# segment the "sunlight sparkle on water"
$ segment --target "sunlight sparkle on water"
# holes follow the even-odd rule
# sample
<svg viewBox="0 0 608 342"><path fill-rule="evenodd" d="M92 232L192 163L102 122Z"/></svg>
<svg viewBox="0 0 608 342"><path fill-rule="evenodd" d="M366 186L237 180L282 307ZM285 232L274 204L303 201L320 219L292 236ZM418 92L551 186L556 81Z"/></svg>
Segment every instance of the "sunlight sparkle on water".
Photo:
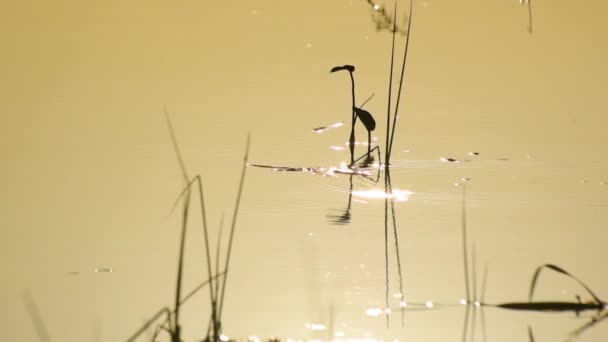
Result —
<svg viewBox="0 0 608 342"><path fill-rule="evenodd" d="M223 334L220 335L220 340L225 342L229 341L229 337Z"/></svg>
<svg viewBox="0 0 608 342"><path fill-rule="evenodd" d="M433 303L431 301L427 301L426 300L425 305L427 308L431 308L433 307Z"/></svg>
<svg viewBox="0 0 608 342"><path fill-rule="evenodd" d="M404 301L400 301L400 306L402 307L406 307L407 305L408 304Z"/></svg>
<svg viewBox="0 0 608 342"><path fill-rule="evenodd" d="M326 329L325 325L316 323L306 323L305 326L308 329L315 331L322 331Z"/></svg>
<svg viewBox="0 0 608 342"><path fill-rule="evenodd" d="M372 189L368 190L354 191L351 193L355 196L371 199L383 199L387 198L390 199L394 199L398 201L408 201L413 192L406 190L393 189L392 192L387 194L386 192L380 189Z"/></svg>
<svg viewBox="0 0 608 342"><path fill-rule="evenodd" d="M461 299L459 302L460 304L465 305L467 304L467 301L465 299Z"/></svg>
<svg viewBox="0 0 608 342"><path fill-rule="evenodd" d="M366 310L366 315L373 317L376 317L382 314L382 310L378 308L371 308Z"/></svg>
<svg viewBox="0 0 608 342"><path fill-rule="evenodd" d="M377 11L378 10L380 9L380 5L376 4L374 4L373 7L373 9Z"/></svg>

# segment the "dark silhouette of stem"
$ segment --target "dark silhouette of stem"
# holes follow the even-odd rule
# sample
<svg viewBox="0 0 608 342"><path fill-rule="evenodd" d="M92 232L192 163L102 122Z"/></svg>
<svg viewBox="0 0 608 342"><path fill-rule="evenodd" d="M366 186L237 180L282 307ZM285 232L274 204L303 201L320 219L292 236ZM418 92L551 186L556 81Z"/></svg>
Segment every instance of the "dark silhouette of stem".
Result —
<svg viewBox="0 0 608 342"><path fill-rule="evenodd" d="M184 250L188 216L190 195L190 190L188 187L187 194L184 199L184 208L182 214L182 226L180 239L177 277L175 301L174 309L175 313L175 321L172 330L173 330L172 339L175 342L179 342L181 336L179 322L179 312L181 293L183 269ZM185 166L177 141L167 108L165 106L165 115L175 153L178 159L181 171L186 183L188 182L188 178Z"/></svg>
<svg viewBox="0 0 608 342"><path fill-rule="evenodd" d="M241 175L237 195L236 202L233 214L230 233L228 243L228 247L224 270L225 270L224 280L223 278L221 293L219 302L218 321L221 322L221 318L223 311L223 305L225 297L225 292L229 267L229 266L234 238L234 234L237 220L239 207L247 168L250 143L250 135L248 134L247 138L245 155L244 157Z"/></svg>
<svg viewBox="0 0 608 342"><path fill-rule="evenodd" d="M386 134L385 164L387 168L389 164L389 133L391 125L390 116L391 108L392 88L392 84L394 64L395 36L396 38L396 20L397 2L395 2L394 7L394 11L393 30L392 35L391 58L390 64L389 83L388 95L387 116ZM386 173L385 176L386 179Z"/></svg>
<svg viewBox="0 0 608 342"><path fill-rule="evenodd" d="M352 71L349 71L350 78L351 80L352 110L352 118L351 131L349 141L349 145L351 160L351 166L354 165L354 157L355 135L355 131L356 115L354 107L355 107L355 83L353 73Z"/></svg>
<svg viewBox="0 0 608 342"><path fill-rule="evenodd" d="M413 16L413 0L410 0L410 11L406 39L406 44L404 50L404 54L401 72L399 85L392 126L390 140L387 144L387 148L388 150L386 159L386 163L389 164L389 161L392 151L393 140L398 116L398 113L403 82L404 77L410 39L411 28L411 24Z"/></svg>
<svg viewBox="0 0 608 342"><path fill-rule="evenodd" d="M177 156L184 181L187 185L186 196L184 202L184 208L182 220L182 230L178 263L178 270L175 303L175 338L179 341L180 337L179 316L179 308L181 296L181 285L183 273L183 268L184 250L187 227L189 204L191 193L189 179L183 158L181 154L174 130L169 115L168 109L165 107L165 111L166 119L174 149ZM207 226L202 183L200 176L199 174L194 178L198 180L198 186L204 235L205 248L207 260L207 266L208 278L212 279L211 261ZM216 299L213 286L209 286L210 290L210 297L212 309L212 321L217 322L216 315ZM217 323L214 323L214 338L220 338L216 328Z"/></svg>
<svg viewBox="0 0 608 342"><path fill-rule="evenodd" d="M166 316L165 322L169 322L171 326L171 312L168 307L164 307L158 311L155 315L142 325L142 327L138 330L130 337L127 340L127 342L131 342L134 341L144 332L157 320L164 315ZM175 332L169 331L173 341L175 339ZM178 310L177 308L174 312L176 317Z"/></svg>

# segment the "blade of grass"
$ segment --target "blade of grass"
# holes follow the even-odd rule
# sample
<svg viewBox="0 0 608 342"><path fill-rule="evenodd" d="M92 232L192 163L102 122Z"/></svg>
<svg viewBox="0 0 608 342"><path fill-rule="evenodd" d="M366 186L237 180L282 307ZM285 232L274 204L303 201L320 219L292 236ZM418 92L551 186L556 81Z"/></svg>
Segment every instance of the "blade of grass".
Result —
<svg viewBox="0 0 608 342"><path fill-rule="evenodd" d="M413 17L413 0L410 0L410 12L409 16L407 32L406 37L406 44L404 50L404 54L401 72L394 115L390 139L390 142L387 142L387 149L388 149L386 161L387 165L389 164L389 160L392 152L392 148L395 130L396 124L397 122L400 99L402 91L403 81L405 72L405 68L407 60L411 29L411 24Z"/></svg>
<svg viewBox="0 0 608 342"><path fill-rule="evenodd" d="M176 288L175 309L175 325L174 329L178 339L180 335L179 320L179 304L181 297L181 285L183 273L183 267L184 251L188 217L189 205L191 192L189 178L174 130L167 107L165 105L164 109L166 119L175 153L178 159L184 181L187 185L187 193L184 202L184 208L182 220L182 230L178 266L178 276ZM199 174L195 178L198 182L198 188L202 219L203 226L208 278L212 279L211 261L205 208L202 181ZM209 286L210 292L210 297L212 309L212 319L216 323L216 306L217 300L213 286ZM217 334L214 330L214 336Z"/></svg>
<svg viewBox="0 0 608 342"><path fill-rule="evenodd" d="M395 0L394 9L393 31L392 34L391 57L390 66L388 95L387 116L385 152L385 163L388 168L389 160L388 156L389 150L388 148L389 144L389 133L391 125L390 117L391 111L392 85L394 64L395 39L396 37L396 19L397 7L397 3Z"/></svg>
<svg viewBox="0 0 608 342"><path fill-rule="evenodd" d="M230 233L228 241L228 248L226 257L224 270L225 274L222 283L222 287L219 302L219 306L217 318L220 323L223 311L223 307L225 296L226 286L230 260L234 238L234 234L237 220L240 202L241 199L248 161L249 150L250 146L250 134L248 134L247 139L244 159L242 169L241 176L238 188L236 202L234 209L232 220Z"/></svg>
<svg viewBox="0 0 608 342"><path fill-rule="evenodd" d="M142 327L138 330L130 337L125 341L129 342L133 342L134 341L144 332L157 320L164 315L166 315L166 318L164 322L165 322L169 321L171 326L171 312L169 308L168 307L164 307L158 311L155 315L142 325ZM171 334L173 339L174 339L173 335L173 331L169 333ZM174 312L177 313L177 311Z"/></svg>
<svg viewBox="0 0 608 342"><path fill-rule="evenodd" d="M589 287L576 277L569 273L563 269L555 265L551 264L546 264L539 266L536 270L532 279L531 284L529 295L529 300L531 303L537 281L541 271L546 268L565 275L569 277L574 280L584 288L586 289L588 293L592 296L595 302L599 304L603 303L599 298Z"/></svg>

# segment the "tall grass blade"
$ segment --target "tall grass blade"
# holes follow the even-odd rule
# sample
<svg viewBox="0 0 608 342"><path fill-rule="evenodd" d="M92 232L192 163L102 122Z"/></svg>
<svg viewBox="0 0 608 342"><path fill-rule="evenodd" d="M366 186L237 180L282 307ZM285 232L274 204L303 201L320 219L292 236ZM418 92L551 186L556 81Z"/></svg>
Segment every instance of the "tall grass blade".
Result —
<svg viewBox="0 0 608 342"><path fill-rule="evenodd" d="M388 152L387 153L386 163L389 164L389 161L392 151L393 140L397 121L401 94L402 92L403 81L404 77L406 64L407 60L411 29L411 25L413 17L413 0L410 0L410 12L409 16L407 32L406 37L406 44L404 50L404 54L401 72L397 97L391 132L390 141L387 145Z"/></svg>
<svg viewBox="0 0 608 342"><path fill-rule="evenodd" d="M189 211L189 207L191 194L191 186L194 181L189 181L189 178L183 157L181 153L167 107L165 105L164 111L174 150L178 159L183 178L187 190L184 202L184 206L182 220L182 231L180 245L176 291L175 306L175 326L174 328L176 339L180 339L179 314L179 309L181 297L181 285L183 273L183 266L185 243ZM193 179L198 180L199 199L201 208L202 221L203 226L208 278L212 280L211 260L207 225L202 182L199 174ZM210 292L210 297L212 309L212 319L216 323L216 305L217 301L213 286L209 286ZM216 335L214 330L214 336Z"/></svg>
<svg viewBox="0 0 608 342"><path fill-rule="evenodd" d="M387 117L386 132L385 155L385 161L387 168L389 163L389 139L389 135L391 124L390 118L391 110L392 89L392 85L394 64L394 58L396 31L396 19L397 7L397 3L395 0L394 9L393 31L392 34L391 57L390 65L389 82L388 94Z"/></svg>
<svg viewBox="0 0 608 342"><path fill-rule="evenodd" d="M157 320L164 315L166 316L165 320L162 324L166 324L164 322L169 322L169 325L172 325L171 320L171 312L168 307L164 307L158 311L154 316L144 323L140 329L136 331L133 335L126 340L128 342L133 342L153 324ZM173 332L169 331L173 339ZM174 312L177 313L177 311Z"/></svg>
<svg viewBox="0 0 608 342"><path fill-rule="evenodd" d="M569 273L563 269L555 265L551 264L545 264L538 267L535 272L532 279L531 284L529 295L529 300L531 303L535 289L537 281L541 271L546 268L562 274L574 280L586 290L593 298L596 303L600 304L603 302L599 298L589 287L576 277Z"/></svg>
<svg viewBox="0 0 608 342"><path fill-rule="evenodd" d="M237 196L233 214L229 238L228 241L228 248L226 257L224 270L225 274L223 279L221 293L219 301L219 306L217 318L220 323L222 318L224 300L230 260L234 238L234 234L238 215L239 207L243 189L244 182L246 174L246 169L248 164L248 160L250 144L250 134L248 134L247 139L245 153L242 168L241 176L238 188Z"/></svg>

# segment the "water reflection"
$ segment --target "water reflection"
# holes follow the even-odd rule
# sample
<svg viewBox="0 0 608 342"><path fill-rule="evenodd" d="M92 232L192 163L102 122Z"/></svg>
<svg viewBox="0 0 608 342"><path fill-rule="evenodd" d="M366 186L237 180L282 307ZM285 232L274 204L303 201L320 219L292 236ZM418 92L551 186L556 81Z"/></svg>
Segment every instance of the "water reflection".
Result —
<svg viewBox="0 0 608 342"><path fill-rule="evenodd" d="M489 307L508 310L545 313L550 312L567 312L574 313L578 318L582 312L590 311L594 313L589 322L569 333L567 341L571 341L578 337L587 330L608 317L607 303L599 298L590 287L578 278L559 266L552 264L545 264L537 267L531 279L528 297L528 301L520 302L489 303L484 301L487 276L487 267L485 267L481 286L481 292L478 297L477 286L476 254L474 243L471 255L471 263L469 264L466 206L466 193L467 183L462 183L462 209L461 214L462 226L463 259L466 299L462 299L459 303L465 306L465 312L462 338L462 342L467 341L468 335L473 341L475 334L475 328L477 311L479 310L483 338L485 342L486 336L484 308ZM592 299L588 301L582 302L580 295L576 294L576 301L535 301L534 296L540 275L543 270L547 270L555 272L573 280L585 290ZM534 341L532 326L528 326L529 340Z"/></svg>

